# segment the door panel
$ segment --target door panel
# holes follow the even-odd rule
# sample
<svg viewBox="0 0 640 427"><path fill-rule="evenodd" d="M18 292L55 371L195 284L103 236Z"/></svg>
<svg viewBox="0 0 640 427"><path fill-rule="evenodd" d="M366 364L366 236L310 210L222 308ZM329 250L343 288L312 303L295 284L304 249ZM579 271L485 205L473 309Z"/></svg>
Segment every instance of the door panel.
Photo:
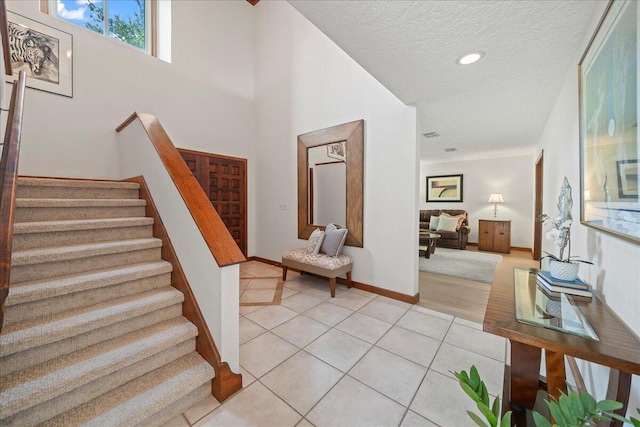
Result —
<svg viewBox="0 0 640 427"><path fill-rule="evenodd" d="M198 181L234 239L245 256L247 247L246 212L247 198L246 159L233 158L206 153L180 149L179 151L183 158Z"/></svg>

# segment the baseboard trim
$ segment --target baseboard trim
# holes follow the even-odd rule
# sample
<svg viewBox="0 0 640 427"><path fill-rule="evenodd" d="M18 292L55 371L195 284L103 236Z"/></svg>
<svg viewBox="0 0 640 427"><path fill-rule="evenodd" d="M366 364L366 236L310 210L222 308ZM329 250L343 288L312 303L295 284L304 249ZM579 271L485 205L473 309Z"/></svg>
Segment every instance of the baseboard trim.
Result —
<svg viewBox="0 0 640 427"><path fill-rule="evenodd" d="M532 248L522 247L511 246L510 249L516 251L522 251L532 253ZM467 245L469 246L473 246L477 247L479 243L475 242L468 242Z"/></svg>
<svg viewBox="0 0 640 427"><path fill-rule="evenodd" d="M414 304L418 302L420 298L419 292L413 296L367 284L355 281L352 281L352 287L373 293L407 303ZM247 261L258 261L278 267L282 267L282 263L256 256L247 257ZM337 278L337 282L346 285L347 279ZM301 272L299 270L289 267L290 272L291 271ZM304 273L317 277L322 277L309 273Z"/></svg>

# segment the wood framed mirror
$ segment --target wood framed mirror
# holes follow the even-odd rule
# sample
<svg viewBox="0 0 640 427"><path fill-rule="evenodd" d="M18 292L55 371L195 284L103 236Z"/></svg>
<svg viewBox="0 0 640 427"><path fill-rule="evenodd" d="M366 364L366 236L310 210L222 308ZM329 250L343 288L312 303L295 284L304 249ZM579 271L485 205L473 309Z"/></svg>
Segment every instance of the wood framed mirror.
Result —
<svg viewBox="0 0 640 427"><path fill-rule="evenodd" d="M345 224L340 222L345 215L341 213L334 223L344 226L348 229L345 245L359 247L363 247L363 162L364 140L364 120L359 120L299 135L297 139L298 174L298 238L307 240L315 228L323 228L328 224L315 224L313 219L320 217L314 211L318 204L311 195L310 191L319 184L314 181L313 167L309 162L311 149L319 150L315 147L326 146L326 155L334 160L322 164L344 163L346 172L345 181L346 189L345 208L337 207L336 212L346 212ZM331 217L323 215L324 219Z"/></svg>

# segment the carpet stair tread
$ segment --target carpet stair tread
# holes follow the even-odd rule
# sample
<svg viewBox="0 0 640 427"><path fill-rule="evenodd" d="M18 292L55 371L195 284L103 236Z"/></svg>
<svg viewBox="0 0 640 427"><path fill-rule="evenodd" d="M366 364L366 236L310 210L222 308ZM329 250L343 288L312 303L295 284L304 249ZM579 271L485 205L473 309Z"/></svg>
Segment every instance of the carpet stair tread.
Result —
<svg viewBox="0 0 640 427"><path fill-rule="evenodd" d="M115 228L153 225L154 221L151 217L130 217L128 218L114 218L94 219L72 220L42 221L15 223L13 232L14 236L23 234L72 231L104 229Z"/></svg>
<svg viewBox="0 0 640 427"><path fill-rule="evenodd" d="M85 333L123 320L182 303L184 299L183 294L171 287L166 287L112 300L92 306L38 319L34 321L4 327L0 336L0 357L54 342L73 336Z"/></svg>
<svg viewBox="0 0 640 427"><path fill-rule="evenodd" d="M50 187L60 187L75 188L79 187L86 188L96 188L109 189L114 188L139 189L140 187L138 183L123 181L104 181L92 180L70 179L43 178L33 177L27 177L19 176L17 182L19 187L37 186Z"/></svg>
<svg viewBox="0 0 640 427"><path fill-rule="evenodd" d="M17 189L16 196L19 198L46 198L69 199L87 199L91 198L100 199L135 199L139 198L139 184L128 182L98 181L84 180L53 179L33 178L19 177L17 181Z"/></svg>
<svg viewBox="0 0 640 427"><path fill-rule="evenodd" d="M88 383L96 379L131 365L168 348L197 336L197 328L184 318L176 318L168 322L128 334L114 342L108 341L75 353L64 358L59 358L0 378L0 399L3 403L2 413L4 417L10 416Z"/></svg>
<svg viewBox="0 0 640 427"><path fill-rule="evenodd" d="M11 263L12 267L49 262L55 262L73 259L78 259L109 254L113 254L153 248L158 248L162 246L162 240L155 238L123 240L90 244L74 245L40 249L33 249L14 251L12 254Z"/></svg>
<svg viewBox="0 0 640 427"><path fill-rule="evenodd" d="M108 425L128 426L141 425L146 425L144 421L165 408L198 387L210 381L214 376L214 370L198 353L193 352L164 367L155 370L82 405L58 416L47 422L43 423L44 426L67 426L78 425L102 427Z"/></svg>
<svg viewBox="0 0 640 427"><path fill-rule="evenodd" d="M91 272L58 277L54 279L48 279L12 284L9 290L9 294L6 300L6 306L10 306L64 295L112 285L172 272L172 264L162 260L157 262L145 263L124 266L102 270L96 270Z"/></svg>
<svg viewBox="0 0 640 427"><path fill-rule="evenodd" d="M62 208L85 207L115 207L138 206L146 206L146 201L143 199L66 199L44 198L16 198L16 208Z"/></svg>

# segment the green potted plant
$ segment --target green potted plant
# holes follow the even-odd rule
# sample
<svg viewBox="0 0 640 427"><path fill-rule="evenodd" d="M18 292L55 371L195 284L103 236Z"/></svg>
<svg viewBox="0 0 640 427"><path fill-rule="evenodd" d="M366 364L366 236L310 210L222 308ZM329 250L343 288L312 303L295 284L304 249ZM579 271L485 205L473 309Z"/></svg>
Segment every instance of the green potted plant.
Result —
<svg viewBox="0 0 640 427"><path fill-rule="evenodd" d="M553 255L545 251L547 255L542 258L549 258L549 271L552 277L560 280L571 281L577 279L579 268L579 262L588 264L592 264L591 262L579 259L575 256L571 256L571 233L572 217L571 212L573 204L572 199L572 190L567 178L565 176L557 204L559 215L552 221L552 229L546 235L547 238L555 241L559 248L559 256ZM543 214L535 219L545 224L550 218L547 214ZM565 247L568 255L564 257Z"/></svg>
<svg viewBox="0 0 640 427"><path fill-rule="evenodd" d="M562 393L559 399L544 400L555 423L553 424L537 411L532 412L536 427L595 427L599 421L610 421L614 419L631 424L635 427L640 427L640 420L633 417L629 420L612 412L624 406L619 402L611 400L603 400L598 402L587 392L580 393L571 389L568 394ZM469 373L465 371L453 372L463 390L476 404L484 418L470 411L466 411L476 424L481 427L511 427L511 411L506 412L501 420L501 411L500 398L496 396L490 408L490 401L486 386L480 377L476 367L472 366Z"/></svg>

